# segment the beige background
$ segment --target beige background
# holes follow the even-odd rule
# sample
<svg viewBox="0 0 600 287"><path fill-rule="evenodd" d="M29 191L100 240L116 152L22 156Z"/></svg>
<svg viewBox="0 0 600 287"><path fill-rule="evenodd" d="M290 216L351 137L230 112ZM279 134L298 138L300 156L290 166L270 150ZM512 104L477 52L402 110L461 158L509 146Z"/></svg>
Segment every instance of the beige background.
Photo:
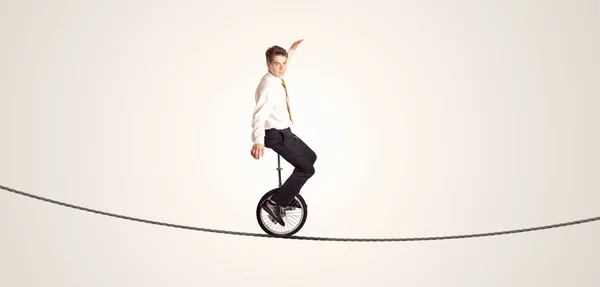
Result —
<svg viewBox="0 0 600 287"><path fill-rule="evenodd" d="M256 86L266 71L263 52L274 43L287 48L296 40L304 39L286 75L296 126L292 129L317 152L316 174L302 191L310 207L308 222L298 235L336 237L415 237L454 235L531 227L598 216L600 157L598 68L600 64L599 3L594 1L460 1L313 1L2 1L0 5L0 185L69 203L120 214L184 225L261 233L254 216L256 203L262 194L277 184L276 157L270 150L260 162L250 158L250 124ZM129 221L76 210L0 191L0 286L393 286L599 286L600 224L594 223L530 233L460 240L383 243L316 242L243 237L182 230ZM285 162L284 178L292 168Z"/></svg>

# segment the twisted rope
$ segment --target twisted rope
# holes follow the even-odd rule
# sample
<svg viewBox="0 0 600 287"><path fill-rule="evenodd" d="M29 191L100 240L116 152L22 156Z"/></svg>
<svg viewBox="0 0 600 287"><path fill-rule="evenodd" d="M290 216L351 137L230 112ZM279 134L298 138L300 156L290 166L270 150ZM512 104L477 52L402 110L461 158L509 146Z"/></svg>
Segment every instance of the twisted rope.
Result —
<svg viewBox="0 0 600 287"><path fill-rule="evenodd" d="M586 223L600 220L600 217L595 217L579 220L543 226L511 230L483 233L458 235L427 237L401 238L346 238L324 237L300 236L280 237L276 237L265 234L213 229L174 224L132 217L92 209L78 206L46 198L30 194L0 185L0 188L10 192L51 203L85 211L123 219L145 223L183 229L214 233L244 236L276 238L302 240L321 241L359 242L387 242L410 241L427 241L440 240L459 239L503 235L535 231L555 228Z"/></svg>

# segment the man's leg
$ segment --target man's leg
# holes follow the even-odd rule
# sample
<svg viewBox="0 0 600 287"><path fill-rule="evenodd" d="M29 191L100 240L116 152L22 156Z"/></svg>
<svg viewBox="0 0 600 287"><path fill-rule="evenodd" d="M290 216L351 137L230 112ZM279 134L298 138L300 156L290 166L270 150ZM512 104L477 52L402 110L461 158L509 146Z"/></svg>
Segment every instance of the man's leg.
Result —
<svg viewBox="0 0 600 287"><path fill-rule="evenodd" d="M299 192L309 178L313 176L315 172L314 165L317 157L314 151L303 142L299 137L292 133L290 129L286 129L281 131L272 131L268 137L272 140L266 140L266 144L283 158L295 168L289 178L285 181L276 193L271 198L275 203L281 206L287 206Z"/></svg>

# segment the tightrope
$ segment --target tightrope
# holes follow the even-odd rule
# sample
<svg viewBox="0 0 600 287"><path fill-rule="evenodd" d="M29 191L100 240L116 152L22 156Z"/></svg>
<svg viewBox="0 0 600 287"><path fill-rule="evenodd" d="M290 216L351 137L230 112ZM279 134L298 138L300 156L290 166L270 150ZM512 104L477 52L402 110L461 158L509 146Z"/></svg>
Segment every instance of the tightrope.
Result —
<svg viewBox="0 0 600 287"><path fill-rule="evenodd" d="M600 220L600 217L595 217L563 223L528 228L494 232L458 235L427 237L399 238L346 238L324 237L299 236L281 237L277 237L265 234L214 229L205 228L181 225L143 219L106 212L78 206L46 198L27 193L0 185L0 188L10 192L59 205L90 212L123 219L152 224L176 228L206 232L244 236L273 238L280 239L308 240L315 241L330 241L353 242L388 242L411 241L425 241L440 240L459 239L481 237L520 233L561 227L586 223Z"/></svg>

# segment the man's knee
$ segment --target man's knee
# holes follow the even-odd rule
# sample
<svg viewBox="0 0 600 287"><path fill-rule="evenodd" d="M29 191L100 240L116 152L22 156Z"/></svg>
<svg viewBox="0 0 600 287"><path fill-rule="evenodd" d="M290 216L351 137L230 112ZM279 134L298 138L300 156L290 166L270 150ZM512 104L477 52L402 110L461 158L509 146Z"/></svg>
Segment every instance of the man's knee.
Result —
<svg viewBox="0 0 600 287"><path fill-rule="evenodd" d="M310 174L309 172L310 176L311 176L315 174L315 170L314 165L317 159L317 157L316 153L313 152L312 155L312 164L310 168Z"/></svg>
<svg viewBox="0 0 600 287"><path fill-rule="evenodd" d="M310 160L311 164L314 164L316 162L317 158L317 156L315 152L311 150L310 151L307 155L308 159Z"/></svg>
<svg viewBox="0 0 600 287"><path fill-rule="evenodd" d="M314 166L311 165L309 169L308 170L309 177L310 175L311 177L315 174L315 170Z"/></svg>
<svg viewBox="0 0 600 287"><path fill-rule="evenodd" d="M310 165L303 166L300 170L307 175L308 178L312 177L315 173L315 169L313 165L311 163Z"/></svg>

